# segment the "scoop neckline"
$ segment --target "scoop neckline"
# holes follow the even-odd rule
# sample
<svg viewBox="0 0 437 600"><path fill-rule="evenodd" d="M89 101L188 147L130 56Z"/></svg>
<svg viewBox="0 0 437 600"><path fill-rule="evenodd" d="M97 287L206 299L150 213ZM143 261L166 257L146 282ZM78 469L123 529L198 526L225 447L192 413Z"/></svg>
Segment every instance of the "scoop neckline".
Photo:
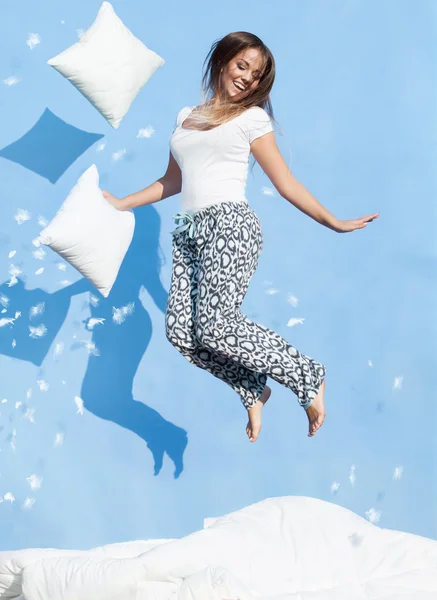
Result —
<svg viewBox="0 0 437 600"><path fill-rule="evenodd" d="M197 106L192 106L194 107L187 107L191 110L181 122L179 126L180 129L184 131L194 131L206 133L210 131L213 131L223 126L233 122L235 120L239 118L247 112L250 108L254 108L253 106L248 108L247 110L242 113L238 115L232 119L215 127L208 130L192 129L188 129L183 127L183 121L184 123Z"/></svg>

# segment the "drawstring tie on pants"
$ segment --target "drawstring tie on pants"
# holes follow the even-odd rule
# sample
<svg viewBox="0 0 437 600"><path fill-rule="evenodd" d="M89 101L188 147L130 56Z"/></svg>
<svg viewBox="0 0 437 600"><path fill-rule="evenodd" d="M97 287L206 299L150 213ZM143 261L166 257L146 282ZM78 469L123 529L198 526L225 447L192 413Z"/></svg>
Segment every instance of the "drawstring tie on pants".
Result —
<svg viewBox="0 0 437 600"><path fill-rule="evenodd" d="M196 231L196 224L193 215L189 213L183 212L185 213L178 213L172 217L176 221L183 220L183 223L170 233L173 235L180 233L188 229L188 234L190 238L194 238Z"/></svg>
<svg viewBox="0 0 437 600"><path fill-rule="evenodd" d="M196 224L192 215L189 213L183 212L185 213L178 213L172 217L176 221L183 220L183 223L170 233L173 235L180 233L188 229L188 235L190 238L194 238L196 231ZM192 295L198 295L198 286L191 290Z"/></svg>

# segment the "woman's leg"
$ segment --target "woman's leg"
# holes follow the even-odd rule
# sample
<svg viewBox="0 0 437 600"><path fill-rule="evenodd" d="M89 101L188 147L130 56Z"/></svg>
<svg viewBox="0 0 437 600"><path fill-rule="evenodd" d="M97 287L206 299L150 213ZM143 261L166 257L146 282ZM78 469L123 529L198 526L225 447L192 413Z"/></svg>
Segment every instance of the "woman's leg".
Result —
<svg viewBox="0 0 437 600"><path fill-rule="evenodd" d="M274 331L250 320L241 312L240 307L245 295L251 278L256 269L263 244L262 230L258 217L247 203L225 202L211 208L210 213L214 221L209 230L210 234L201 249L200 256L195 334L202 345L213 352L238 363L249 370L269 376L295 393L301 406L306 409L311 405L318 392L326 373L325 366L300 352Z"/></svg>
<svg viewBox="0 0 437 600"><path fill-rule="evenodd" d="M240 397L245 407L249 408L255 404L260 397L266 385L267 378L265 374L253 371L238 363L202 345L195 336L193 315L196 309L199 243L203 243L201 224L199 222L199 236L192 239L188 236L186 231L173 236L173 255L172 276L166 311L165 321L166 337L175 348L191 363L209 372L232 387ZM196 221L201 221L199 216Z"/></svg>

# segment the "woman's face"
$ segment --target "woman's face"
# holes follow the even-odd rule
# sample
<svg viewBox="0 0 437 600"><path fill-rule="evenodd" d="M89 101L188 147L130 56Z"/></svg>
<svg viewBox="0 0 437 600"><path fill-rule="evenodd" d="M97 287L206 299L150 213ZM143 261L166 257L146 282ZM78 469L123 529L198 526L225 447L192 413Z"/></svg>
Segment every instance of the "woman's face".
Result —
<svg viewBox="0 0 437 600"><path fill-rule="evenodd" d="M240 94L246 94L257 86L262 75L262 68L263 58L259 50L254 48L248 48L237 55L224 67L221 74L223 87L230 96L236 96Z"/></svg>

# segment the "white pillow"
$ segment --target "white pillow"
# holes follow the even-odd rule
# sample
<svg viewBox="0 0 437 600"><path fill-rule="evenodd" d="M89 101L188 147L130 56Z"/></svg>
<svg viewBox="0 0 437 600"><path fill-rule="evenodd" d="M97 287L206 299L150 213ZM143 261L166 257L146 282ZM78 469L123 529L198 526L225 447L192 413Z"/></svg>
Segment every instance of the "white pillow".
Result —
<svg viewBox="0 0 437 600"><path fill-rule="evenodd" d="M47 62L71 82L93 105L107 120L113 128L117 128L139 92L156 70L165 64L165 60L144 45L122 22L109 2L103 2L95 20L79 41Z"/></svg>
<svg viewBox="0 0 437 600"><path fill-rule="evenodd" d="M133 238L135 218L132 210L118 210L105 199L99 187L99 177L97 168L94 164L83 173L50 223L40 234L39 241L51 248L66 260L96 287L104 297L108 296L118 274L122 262Z"/></svg>

